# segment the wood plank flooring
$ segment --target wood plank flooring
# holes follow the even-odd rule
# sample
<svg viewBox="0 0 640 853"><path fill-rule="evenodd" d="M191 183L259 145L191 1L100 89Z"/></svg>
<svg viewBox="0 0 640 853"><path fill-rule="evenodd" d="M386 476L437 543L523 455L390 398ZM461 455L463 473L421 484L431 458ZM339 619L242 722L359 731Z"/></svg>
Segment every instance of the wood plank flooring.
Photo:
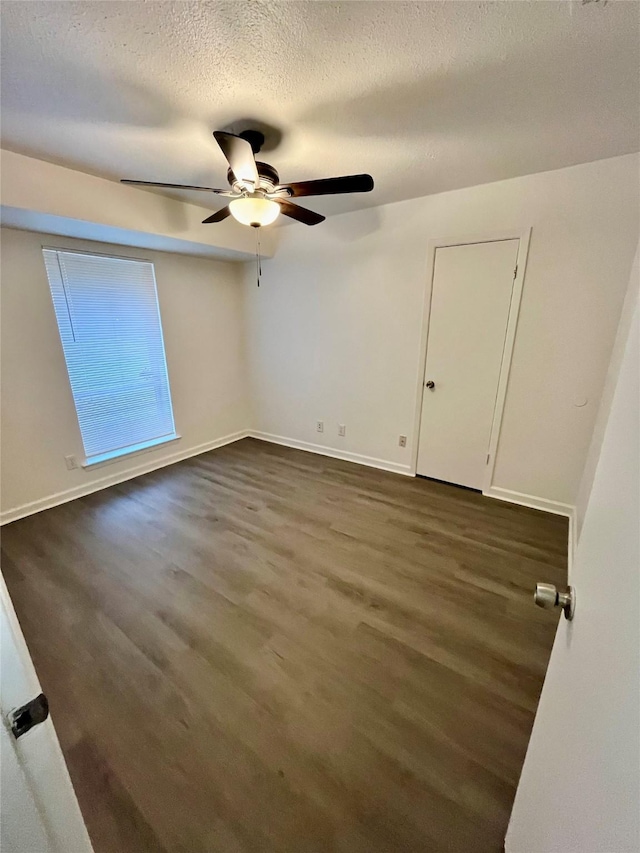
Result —
<svg viewBox="0 0 640 853"><path fill-rule="evenodd" d="M404 477L247 439L6 526L2 532L3 571L51 709L96 853L396 853L410 851L477 853L500 851L558 618L533 606L532 593L536 580L566 583L567 519L502 503L446 484Z"/></svg>

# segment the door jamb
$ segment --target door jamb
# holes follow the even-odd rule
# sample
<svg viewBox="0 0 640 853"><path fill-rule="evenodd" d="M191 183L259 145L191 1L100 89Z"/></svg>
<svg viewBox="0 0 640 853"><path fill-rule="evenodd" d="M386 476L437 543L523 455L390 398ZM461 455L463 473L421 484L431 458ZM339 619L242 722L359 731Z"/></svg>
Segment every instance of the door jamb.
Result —
<svg viewBox="0 0 640 853"><path fill-rule="evenodd" d="M427 272L424 299L419 362L415 402L412 457L411 463L413 476L417 473L421 416L423 403L429 327L436 252L438 248L489 242L495 242L518 239L517 272L513 284L492 422L488 449L489 459L486 469L483 485L483 494L491 488L503 417L505 403L522 295L532 228L528 227L520 230L507 230L487 235L474 235L465 237L430 239L427 244Z"/></svg>

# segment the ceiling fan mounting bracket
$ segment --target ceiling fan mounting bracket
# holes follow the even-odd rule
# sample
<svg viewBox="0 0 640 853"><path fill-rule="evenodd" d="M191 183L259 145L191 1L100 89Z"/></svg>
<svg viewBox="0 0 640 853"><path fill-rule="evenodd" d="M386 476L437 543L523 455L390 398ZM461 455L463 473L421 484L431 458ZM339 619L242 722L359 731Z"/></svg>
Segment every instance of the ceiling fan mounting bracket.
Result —
<svg viewBox="0 0 640 853"><path fill-rule="evenodd" d="M262 132L255 130L248 129L243 131L238 136L250 143L254 154L258 154L265 142L265 137Z"/></svg>

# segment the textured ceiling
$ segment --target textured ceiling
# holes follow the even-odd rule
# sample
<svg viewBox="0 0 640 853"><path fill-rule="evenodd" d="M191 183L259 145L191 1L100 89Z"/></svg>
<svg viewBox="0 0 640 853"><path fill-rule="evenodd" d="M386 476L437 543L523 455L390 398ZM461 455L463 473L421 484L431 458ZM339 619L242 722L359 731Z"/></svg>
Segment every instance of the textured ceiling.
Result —
<svg viewBox="0 0 640 853"><path fill-rule="evenodd" d="M39 2L3 0L2 7L2 142L4 147L104 176L225 186L226 166L210 135L213 129L233 128L238 119L253 117L275 128L269 139L272 150L261 155L278 169L283 180L298 180L369 171L377 182L373 194L309 200L309 206L329 214L631 152L639 148L639 5L635 2L452 2L206 2L115 1ZM210 198L195 193L195 203L206 204Z"/></svg>

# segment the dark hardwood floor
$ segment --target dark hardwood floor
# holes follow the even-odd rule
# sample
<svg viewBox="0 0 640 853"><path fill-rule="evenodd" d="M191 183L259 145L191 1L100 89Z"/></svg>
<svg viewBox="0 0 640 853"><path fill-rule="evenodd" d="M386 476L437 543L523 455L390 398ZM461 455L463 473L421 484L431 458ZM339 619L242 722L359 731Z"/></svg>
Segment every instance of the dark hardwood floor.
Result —
<svg viewBox="0 0 640 853"><path fill-rule="evenodd" d="M502 503L446 484L407 478L248 439L8 525L2 529L3 571L51 709L96 853L273 853L398 853L408 851L479 853L500 851L558 618L533 606L535 581L566 582L567 519Z"/></svg>

